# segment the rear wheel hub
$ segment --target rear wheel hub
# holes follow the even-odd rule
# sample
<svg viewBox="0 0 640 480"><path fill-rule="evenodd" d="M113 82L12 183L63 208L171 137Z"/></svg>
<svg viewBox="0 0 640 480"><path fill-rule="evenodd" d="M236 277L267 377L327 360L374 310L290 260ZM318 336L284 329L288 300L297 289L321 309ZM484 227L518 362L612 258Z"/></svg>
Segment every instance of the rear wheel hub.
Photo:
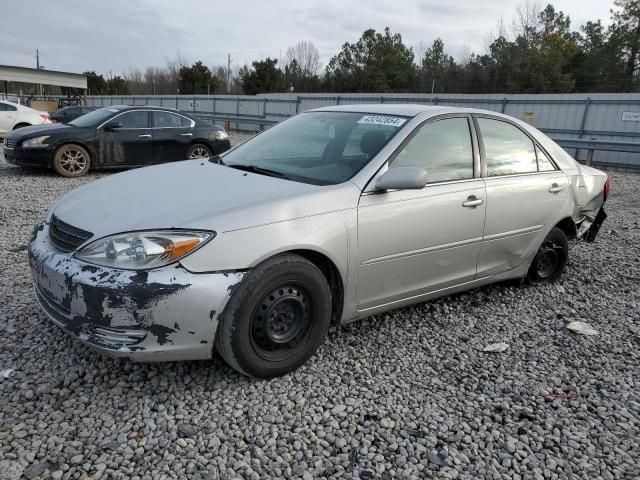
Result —
<svg viewBox="0 0 640 480"><path fill-rule="evenodd" d="M539 251L536 260L536 273L540 279L545 279L553 275L557 269L560 262L560 257L559 252L563 248L551 241L544 244Z"/></svg>

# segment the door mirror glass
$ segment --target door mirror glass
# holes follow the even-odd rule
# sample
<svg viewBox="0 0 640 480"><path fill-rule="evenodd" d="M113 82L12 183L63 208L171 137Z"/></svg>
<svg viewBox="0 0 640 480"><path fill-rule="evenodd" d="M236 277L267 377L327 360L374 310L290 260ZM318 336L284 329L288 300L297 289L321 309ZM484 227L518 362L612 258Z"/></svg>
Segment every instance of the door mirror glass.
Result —
<svg viewBox="0 0 640 480"><path fill-rule="evenodd" d="M387 170L382 176L378 178L375 185L377 190L394 190L417 189L421 189L425 187L427 183L427 172L423 168L417 167L397 167Z"/></svg>
<svg viewBox="0 0 640 480"><path fill-rule="evenodd" d="M112 122L108 122L104 127L106 131L114 131L120 128L122 128L122 123L118 121L110 121Z"/></svg>

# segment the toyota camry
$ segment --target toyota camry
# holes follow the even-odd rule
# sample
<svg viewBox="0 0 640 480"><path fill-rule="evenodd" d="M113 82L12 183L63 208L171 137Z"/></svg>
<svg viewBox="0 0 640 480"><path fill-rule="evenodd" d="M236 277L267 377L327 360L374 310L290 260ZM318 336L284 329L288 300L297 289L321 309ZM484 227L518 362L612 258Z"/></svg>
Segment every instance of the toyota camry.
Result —
<svg viewBox="0 0 640 480"><path fill-rule="evenodd" d="M312 110L290 118L220 156L124 172L89 183L58 198L28 241L30 262L37 301L53 323L105 354L141 361L208 359L217 351L235 370L250 376L265 378L286 374L305 363L321 345L330 326L437 297L507 279L523 279L534 285L558 280L567 262L570 242L593 241L605 217L603 206L610 190L607 174L578 163L553 141L529 124L501 114L481 110L415 105L350 105Z"/></svg>

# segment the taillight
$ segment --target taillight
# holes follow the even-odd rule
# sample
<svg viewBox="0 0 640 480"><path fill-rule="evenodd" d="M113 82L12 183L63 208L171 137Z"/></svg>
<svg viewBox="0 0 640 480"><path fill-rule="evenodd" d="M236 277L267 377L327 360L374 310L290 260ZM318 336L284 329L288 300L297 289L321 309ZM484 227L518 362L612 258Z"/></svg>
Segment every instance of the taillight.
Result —
<svg viewBox="0 0 640 480"><path fill-rule="evenodd" d="M604 198L605 202L608 198L610 189L610 179L607 175L607 178L604 185Z"/></svg>
<svg viewBox="0 0 640 480"><path fill-rule="evenodd" d="M45 113L44 114L40 114L40 117L44 119L45 121L49 121L50 119L49 115Z"/></svg>

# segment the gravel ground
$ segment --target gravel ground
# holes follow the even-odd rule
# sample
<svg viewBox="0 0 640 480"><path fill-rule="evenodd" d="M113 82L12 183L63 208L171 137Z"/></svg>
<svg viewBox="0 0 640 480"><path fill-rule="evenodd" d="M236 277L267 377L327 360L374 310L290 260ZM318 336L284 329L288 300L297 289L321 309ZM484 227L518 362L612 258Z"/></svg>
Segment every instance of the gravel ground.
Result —
<svg viewBox="0 0 640 480"><path fill-rule="evenodd" d="M66 180L51 173L13 168L0 159L0 332L0 368L16 369L12 377L0 381L0 478L148 479L163 478L389 478L640 478L640 226L637 213L640 196L640 175L613 173L609 215L596 244L575 246L565 275L556 286L525 288L502 284L379 315L332 332L316 356L298 372L270 381L250 380L234 372L220 360L149 365L104 358L60 332L42 315L32 295L25 246L27 235L57 195L103 175L93 174L78 180ZM597 336L577 336L564 327L572 320L586 320L601 333ZM504 353L481 352L483 346L502 340L510 345ZM549 393L559 394L557 399L544 398Z"/></svg>

